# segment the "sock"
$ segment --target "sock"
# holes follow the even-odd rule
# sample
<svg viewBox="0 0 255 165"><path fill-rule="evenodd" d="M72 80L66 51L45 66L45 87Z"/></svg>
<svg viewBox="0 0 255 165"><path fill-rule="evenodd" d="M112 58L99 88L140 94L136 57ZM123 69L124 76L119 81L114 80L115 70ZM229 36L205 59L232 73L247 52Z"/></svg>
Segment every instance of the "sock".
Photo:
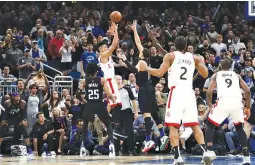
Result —
<svg viewBox="0 0 255 165"><path fill-rule="evenodd" d="M151 140L151 135L146 135L146 142Z"/></svg>
<svg viewBox="0 0 255 165"><path fill-rule="evenodd" d="M205 144L200 144L200 146L204 152L207 152L207 148L206 148Z"/></svg>
<svg viewBox="0 0 255 165"><path fill-rule="evenodd" d="M143 120L145 121L146 135L146 139L148 139L148 142L151 138L150 139L151 134L152 130L151 131L153 124L151 120L151 117L147 117Z"/></svg>
<svg viewBox="0 0 255 165"><path fill-rule="evenodd" d="M165 136L165 131L164 133L163 127L161 128L159 128L160 136L161 137Z"/></svg>
<svg viewBox="0 0 255 165"><path fill-rule="evenodd" d="M207 150L213 151L213 146L207 146Z"/></svg>
<svg viewBox="0 0 255 165"><path fill-rule="evenodd" d="M155 146L159 146L160 144L160 139L161 138L157 137L154 139L155 145Z"/></svg>
<svg viewBox="0 0 255 165"><path fill-rule="evenodd" d="M174 159L178 159L178 158L180 155L179 146L175 146L174 148L173 146L174 158Z"/></svg>

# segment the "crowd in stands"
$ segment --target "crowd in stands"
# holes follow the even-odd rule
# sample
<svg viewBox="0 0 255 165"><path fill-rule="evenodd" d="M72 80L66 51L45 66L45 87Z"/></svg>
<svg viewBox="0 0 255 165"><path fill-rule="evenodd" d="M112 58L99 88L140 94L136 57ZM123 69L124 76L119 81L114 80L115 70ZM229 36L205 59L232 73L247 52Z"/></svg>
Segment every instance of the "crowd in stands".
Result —
<svg viewBox="0 0 255 165"><path fill-rule="evenodd" d="M123 18L118 24L119 44L112 57L115 63L115 74L120 76L122 85L130 88L136 101L139 95L136 83L136 77L118 57L124 55L135 66L138 61L138 50L134 43L133 33L129 26L133 20L138 20L137 28L143 46L151 51L150 63L152 68L159 68L166 53L175 51L174 41L176 37L181 35L186 37L188 42L187 51L204 57L209 71L209 76L206 80L198 74L194 74L194 91L197 101L197 111L199 115L200 127L204 130L207 119L208 111L205 95L209 85L211 76L219 70L221 61L226 55L233 59L233 69L240 74L254 95L255 61L255 52L254 45L255 39L254 22L245 20L244 13L244 4L236 2L222 2L218 8L219 2L102 2L72 2L0 2L0 96L1 100L0 109L0 155L14 153L12 145L26 145L28 153L49 156L53 154L61 154L78 155L82 144L88 150L87 154L102 155L107 155L109 142L104 124L95 115L95 120L89 124L88 140L82 142L82 115L86 100L78 100L68 87L60 90L49 90L50 86L48 78L57 75L49 68L51 67L62 72L62 76L71 76L74 81L86 76L86 68L89 62L99 63L98 56L97 43L104 40L111 44L113 37L109 27L111 23L108 17L112 11L117 10L121 12ZM214 143L214 149L218 155L228 154L237 155L240 150L237 137L231 118L227 118L215 132ZM144 118L140 115L136 118L125 122L133 123L134 136L132 145L136 151L130 153L125 135L121 141L122 154L137 155L141 150L145 136ZM155 88L159 116L164 122L165 108L169 90L167 86L167 75L160 78L151 76L151 81ZM200 148L196 144L190 128L182 126L180 130L180 143L182 147L182 152L196 154L201 154ZM161 150L158 130L156 126L151 130L156 145L152 152L169 152L170 146L165 150ZM248 138L254 138L252 123L244 122ZM214 104L217 99L217 89L215 89L213 97ZM78 88L75 84L73 92ZM150 32L146 27L149 23ZM170 132L165 128L166 133Z"/></svg>

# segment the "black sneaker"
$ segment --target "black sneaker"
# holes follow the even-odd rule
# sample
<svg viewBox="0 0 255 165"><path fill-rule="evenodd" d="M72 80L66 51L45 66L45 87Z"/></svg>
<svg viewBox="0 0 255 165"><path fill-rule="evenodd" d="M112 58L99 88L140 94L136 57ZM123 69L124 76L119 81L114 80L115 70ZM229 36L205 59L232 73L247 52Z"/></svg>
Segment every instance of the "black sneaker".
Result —
<svg viewBox="0 0 255 165"><path fill-rule="evenodd" d="M232 155L235 156L239 154L240 152L240 151L236 149L234 150L230 150L228 153L228 155Z"/></svg>
<svg viewBox="0 0 255 165"><path fill-rule="evenodd" d="M0 157L3 157L3 155L1 151L0 152Z"/></svg>
<svg viewBox="0 0 255 165"><path fill-rule="evenodd" d="M127 152L129 153L129 156L138 156L137 152L135 150Z"/></svg>

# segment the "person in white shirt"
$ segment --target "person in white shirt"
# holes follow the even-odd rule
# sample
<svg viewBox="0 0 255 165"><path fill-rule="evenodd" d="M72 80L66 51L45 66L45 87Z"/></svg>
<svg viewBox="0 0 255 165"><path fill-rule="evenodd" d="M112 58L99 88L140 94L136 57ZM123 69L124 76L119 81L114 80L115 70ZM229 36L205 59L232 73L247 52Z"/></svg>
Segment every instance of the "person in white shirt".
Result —
<svg viewBox="0 0 255 165"><path fill-rule="evenodd" d="M63 45L60 49L59 52L62 56L61 61L61 71L63 72L64 76L67 76L70 72L72 68L72 56L71 52L75 50L74 49L72 46L72 42L67 40L66 39Z"/></svg>
<svg viewBox="0 0 255 165"><path fill-rule="evenodd" d="M222 35L218 35L217 38L217 43L213 43L211 46L216 52L216 56L220 56L220 51L223 49L227 50L227 48L226 44L222 43L223 37Z"/></svg>

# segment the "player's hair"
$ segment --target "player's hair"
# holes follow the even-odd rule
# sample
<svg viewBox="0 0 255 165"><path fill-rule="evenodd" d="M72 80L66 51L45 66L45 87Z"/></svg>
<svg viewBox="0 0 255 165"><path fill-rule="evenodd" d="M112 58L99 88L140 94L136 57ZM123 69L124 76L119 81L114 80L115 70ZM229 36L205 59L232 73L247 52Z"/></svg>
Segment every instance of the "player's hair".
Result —
<svg viewBox="0 0 255 165"><path fill-rule="evenodd" d="M89 76L93 76L97 73L98 69L98 67L96 63L89 63L86 70L86 75Z"/></svg>
<svg viewBox="0 0 255 165"><path fill-rule="evenodd" d="M76 122L76 126L77 125L81 122L83 122L83 120L82 119L78 119Z"/></svg>
<svg viewBox="0 0 255 165"><path fill-rule="evenodd" d="M178 51L184 51L186 49L187 45L187 41L185 37L181 36L180 36L176 38L175 41L175 46Z"/></svg>
<svg viewBox="0 0 255 165"><path fill-rule="evenodd" d="M224 58L221 63L221 66L222 70L229 70L232 66L232 60L228 58Z"/></svg>
<svg viewBox="0 0 255 165"><path fill-rule="evenodd" d="M150 57L150 50L146 48L144 48L142 52L144 58L146 58L146 59Z"/></svg>

